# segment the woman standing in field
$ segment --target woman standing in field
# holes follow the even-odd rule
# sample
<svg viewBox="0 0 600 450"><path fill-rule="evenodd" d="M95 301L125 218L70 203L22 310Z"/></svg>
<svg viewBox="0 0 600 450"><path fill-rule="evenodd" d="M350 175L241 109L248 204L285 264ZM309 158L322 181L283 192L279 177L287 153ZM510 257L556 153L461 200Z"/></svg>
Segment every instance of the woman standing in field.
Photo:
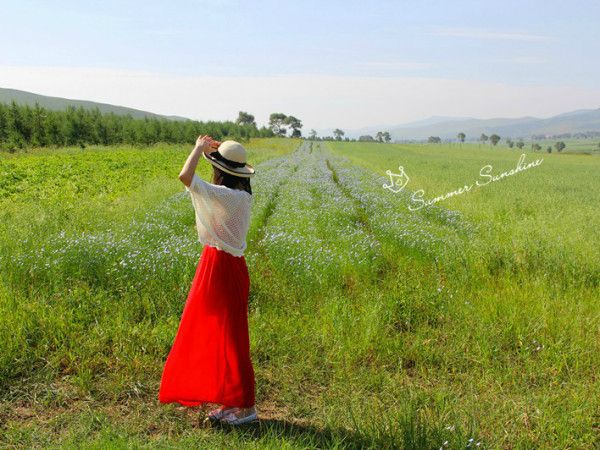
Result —
<svg viewBox="0 0 600 450"><path fill-rule="evenodd" d="M194 208L199 241L204 245L173 345L164 366L158 400L163 403L177 402L185 406L197 406L208 402L222 405L208 414L209 419L235 425L256 420L254 373L249 351L248 312L249 276L244 255L252 198L250 178L255 172L252 166L246 163L246 151L240 143L230 140L220 143L207 136L200 136L179 175L191 197ZM213 183L206 183L194 172L201 154L213 165Z"/></svg>

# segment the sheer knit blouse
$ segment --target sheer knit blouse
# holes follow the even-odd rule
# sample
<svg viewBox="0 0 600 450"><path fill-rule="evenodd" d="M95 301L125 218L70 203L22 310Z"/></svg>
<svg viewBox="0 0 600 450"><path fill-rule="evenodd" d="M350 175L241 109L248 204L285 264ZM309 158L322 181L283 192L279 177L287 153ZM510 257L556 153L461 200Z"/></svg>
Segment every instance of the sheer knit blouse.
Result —
<svg viewBox="0 0 600 450"><path fill-rule="evenodd" d="M212 246L236 256L243 256L246 246L246 237L249 227L252 195L244 190L233 189L223 185L217 185L206 182L194 173L190 186L184 186L190 194L194 208L199 242L203 244Z"/></svg>

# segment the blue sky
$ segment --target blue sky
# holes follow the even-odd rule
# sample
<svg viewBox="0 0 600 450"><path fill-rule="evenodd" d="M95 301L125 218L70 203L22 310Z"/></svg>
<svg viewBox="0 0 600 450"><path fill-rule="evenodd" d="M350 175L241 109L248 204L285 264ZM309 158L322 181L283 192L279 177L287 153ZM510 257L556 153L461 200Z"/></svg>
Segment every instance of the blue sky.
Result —
<svg viewBox="0 0 600 450"><path fill-rule="evenodd" d="M103 101L205 120L235 118L240 108L255 114L261 123L276 109L301 118L306 127L323 128L336 126L354 128L363 126L400 123L436 115L489 117L533 115L547 116L572 109L600 106L600 1L365 1L239 2L231 0L127 1L0 1L3 25L0 30L0 85L47 94Z"/></svg>

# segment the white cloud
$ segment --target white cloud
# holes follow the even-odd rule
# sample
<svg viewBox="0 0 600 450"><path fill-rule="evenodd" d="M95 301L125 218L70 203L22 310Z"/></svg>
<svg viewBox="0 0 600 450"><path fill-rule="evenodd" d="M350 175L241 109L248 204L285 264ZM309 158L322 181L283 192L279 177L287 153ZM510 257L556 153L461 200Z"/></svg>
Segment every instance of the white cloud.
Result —
<svg viewBox="0 0 600 450"><path fill-rule="evenodd" d="M265 124L271 112L281 112L294 115L303 121L305 134L312 128L319 129L334 127L353 129L365 126L406 122L434 115L488 118L495 117L515 117L529 115L544 117L580 108L597 108L600 103L600 90L573 86L540 86L514 85L481 81L415 77L380 77L303 74L271 76L232 76L228 77L192 76L124 70L75 67L23 67L0 66L0 86L60 97L90 100L127 106L163 114L184 116L200 120L214 120L235 119L240 109L254 114L259 124Z"/></svg>
<svg viewBox="0 0 600 450"><path fill-rule="evenodd" d="M551 36L531 34L527 33L503 32L491 31L483 29L467 28L437 28L429 34L440 36L451 37L458 37L478 39L508 40L525 41L548 41L556 39Z"/></svg>

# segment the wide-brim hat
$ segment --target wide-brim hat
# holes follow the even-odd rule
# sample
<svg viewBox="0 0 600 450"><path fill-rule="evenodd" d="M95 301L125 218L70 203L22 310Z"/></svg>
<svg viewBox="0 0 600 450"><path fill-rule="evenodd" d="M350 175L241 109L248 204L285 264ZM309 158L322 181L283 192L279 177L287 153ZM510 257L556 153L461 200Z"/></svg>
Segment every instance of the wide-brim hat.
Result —
<svg viewBox="0 0 600 450"><path fill-rule="evenodd" d="M219 145L218 149L209 154L203 153L204 157L214 166L229 174L241 177L251 177L255 174L255 170L251 165L247 163L247 154L245 149L241 144L236 141L230 140L226 140Z"/></svg>

